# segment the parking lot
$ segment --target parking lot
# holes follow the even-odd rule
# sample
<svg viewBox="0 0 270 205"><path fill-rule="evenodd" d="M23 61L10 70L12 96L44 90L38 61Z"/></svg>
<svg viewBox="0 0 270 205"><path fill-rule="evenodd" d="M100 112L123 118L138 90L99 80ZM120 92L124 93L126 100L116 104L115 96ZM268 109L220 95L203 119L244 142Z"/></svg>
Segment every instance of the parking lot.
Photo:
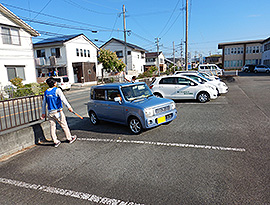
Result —
<svg viewBox="0 0 270 205"><path fill-rule="evenodd" d="M71 92L67 97L76 110L86 118L81 120L68 113L67 118L73 134L77 135L78 139L74 144L62 143L58 148L54 148L50 142L43 143L0 163L0 204L118 204L124 205L147 204L155 205L198 204L270 204L269 176L270 164L269 152L270 148L269 138L270 134L270 74L253 74L247 73L226 81L230 91L207 103L199 103L195 101L176 101L178 116L172 123L148 130L139 135L132 135L127 127L113 123L103 122L96 126L91 125L87 116L85 103L89 100L89 91ZM59 129L59 136L63 138L63 134Z"/></svg>

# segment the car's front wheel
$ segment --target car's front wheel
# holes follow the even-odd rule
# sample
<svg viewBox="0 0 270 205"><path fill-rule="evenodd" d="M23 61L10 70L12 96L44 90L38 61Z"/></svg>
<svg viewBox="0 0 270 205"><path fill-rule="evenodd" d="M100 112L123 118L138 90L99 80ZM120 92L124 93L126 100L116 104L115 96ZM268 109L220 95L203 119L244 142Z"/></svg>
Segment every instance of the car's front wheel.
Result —
<svg viewBox="0 0 270 205"><path fill-rule="evenodd" d="M129 120L129 121L128 125L130 129L133 134L140 134L142 131L142 127L141 123L139 119L135 117L131 117Z"/></svg>
<svg viewBox="0 0 270 205"><path fill-rule="evenodd" d="M206 92L202 92L198 94L197 99L200 103L204 103L210 100L210 97L208 93Z"/></svg>
<svg viewBox="0 0 270 205"><path fill-rule="evenodd" d="M97 125L99 122L99 121L95 113L96 112L90 111L89 112L90 121L93 125Z"/></svg>
<svg viewBox="0 0 270 205"><path fill-rule="evenodd" d="M163 96L159 93L154 93L154 96L161 98L163 98Z"/></svg>

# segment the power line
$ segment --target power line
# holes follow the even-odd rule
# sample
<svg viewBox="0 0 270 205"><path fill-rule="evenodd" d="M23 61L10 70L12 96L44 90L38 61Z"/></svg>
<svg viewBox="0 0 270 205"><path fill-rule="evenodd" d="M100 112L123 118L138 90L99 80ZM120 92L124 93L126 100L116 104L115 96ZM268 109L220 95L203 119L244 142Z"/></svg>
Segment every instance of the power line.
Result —
<svg viewBox="0 0 270 205"><path fill-rule="evenodd" d="M113 15L116 13L106 13L100 12L86 8L78 4L71 0L62 0L65 1L67 3L77 7L78 8L85 10L89 12L95 13L98 14L109 15Z"/></svg>
<svg viewBox="0 0 270 205"><path fill-rule="evenodd" d="M164 31L171 19L180 1L181 0L178 0L178 1L175 7L168 20L164 27L158 36L160 36L163 31Z"/></svg>
<svg viewBox="0 0 270 205"><path fill-rule="evenodd" d="M39 12L38 12L31 10L23 8L8 4L3 3L3 5L14 8L25 11L33 13L39 13L39 15L41 15L49 17L66 21L80 24L85 25L92 26L98 28L109 29L111 28L108 28L100 26L95 25L82 22L76 21L71 19L67 19L62 17L52 15Z"/></svg>
<svg viewBox="0 0 270 205"><path fill-rule="evenodd" d="M47 3L40 11L32 20L33 20L46 8L52 0L49 0Z"/></svg>

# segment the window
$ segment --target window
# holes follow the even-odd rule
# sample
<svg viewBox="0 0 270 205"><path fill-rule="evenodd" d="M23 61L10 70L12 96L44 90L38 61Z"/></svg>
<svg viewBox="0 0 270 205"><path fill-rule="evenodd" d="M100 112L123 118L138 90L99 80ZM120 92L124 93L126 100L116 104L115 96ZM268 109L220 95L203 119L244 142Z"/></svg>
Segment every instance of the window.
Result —
<svg viewBox="0 0 270 205"><path fill-rule="evenodd" d="M45 55L45 49L40 49L42 50L36 50L37 58L45 57L43 58L47 57Z"/></svg>
<svg viewBox="0 0 270 205"><path fill-rule="evenodd" d="M169 78L164 78L160 80L159 84L176 84L175 80L176 82L176 78L174 77L167 77Z"/></svg>
<svg viewBox="0 0 270 205"><path fill-rule="evenodd" d="M94 98L97 100L105 100L105 90L101 89L95 89L95 94Z"/></svg>
<svg viewBox="0 0 270 205"><path fill-rule="evenodd" d="M107 100L110 101L114 101L115 96L116 97L120 97L120 95L119 90L113 89L111 90L107 90Z"/></svg>
<svg viewBox="0 0 270 205"><path fill-rule="evenodd" d="M80 49L76 48L76 55L79 56L79 50Z"/></svg>
<svg viewBox="0 0 270 205"><path fill-rule="evenodd" d="M13 67L7 67L8 80L10 81L12 79L17 77L18 78L22 78L24 81L25 79L24 66L19 66L15 67L11 66Z"/></svg>
<svg viewBox="0 0 270 205"><path fill-rule="evenodd" d="M87 50L88 54L88 57L90 57L90 50Z"/></svg>
<svg viewBox="0 0 270 205"><path fill-rule="evenodd" d="M55 56L56 58L60 58L60 48L51 48L51 56Z"/></svg>
<svg viewBox="0 0 270 205"><path fill-rule="evenodd" d="M180 78L179 76L177 83L177 84L182 85L190 85L191 81L187 79L183 78Z"/></svg>
<svg viewBox="0 0 270 205"><path fill-rule="evenodd" d="M1 31L2 35L2 38L3 44L9 44L16 45L20 45L20 41L19 30L14 28L1 27L2 33Z"/></svg>
<svg viewBox="0 0 270 205"><path fill-rule="evenodd" d="M116 51L116 54L118 58L122 58L123 56L123 51Z"/></svg>
<svg viewBox="0 0 270 205"><path fill-rule="evenodd" d="M87 54L85 48L84 51L84 57L87 57Z"/></svg>
<svg viewBox="0 0 270 205"><path fill-rule="evenodd" d="M81 48L80 51L81 57L83 57L83 50Z"/></svg>
<svg viewBox="0 0 270 205"><path fill-rule="evenodd" d="M127 55L131 55L131 51L127 51Z"/></svg>

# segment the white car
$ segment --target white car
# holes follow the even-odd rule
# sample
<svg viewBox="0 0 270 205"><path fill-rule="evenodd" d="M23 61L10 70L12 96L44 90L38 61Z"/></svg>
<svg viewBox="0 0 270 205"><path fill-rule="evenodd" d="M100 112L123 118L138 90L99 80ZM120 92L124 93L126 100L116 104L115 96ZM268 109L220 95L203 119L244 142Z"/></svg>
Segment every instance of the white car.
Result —
<svg viewBox="0 0 270 205"><path fill-rule="evenodd" d="M260 72L264 72L269 73L270 72L270 68L264 65L257 65L256 67L255 65L254 71L255 73Z"/></svg>
<svg viewBox="0 0 270 205"><path fill-rule="evenodd" d="M183 75L198 81L199 82L205 84L203 83L211 85L215 87L218 93L218 95L220 94L224 94L228 92L228 86L223 82L219 80L215 80L211 79L205 77L199 73L195 74L197 73L183 73L179 75Z"/></svg>
<svg viewBox="0 0 270 205"><path fill-rule="evenodd" d="M71 82L70 84L69 79L67 76L61 76L57 77L53 77L57 82L57 87L58 87L62 90L70 90L71 86Z"/></svg>
<svg viewBox="0 0 270 205"><path fill-rule="evenodd" d="M172 99L197 99L199 102L204 103L210 100L211 99L216 99L217 97L217 91L215 87L209 84L202 84L195 80L185 76L175 75L170 75L172 76L156 77L152 83L151 82L150 88L155 96L160 97L162 97Z"/></svg>
<svg viewBox="0 0 270 205"><path fill-rule="evenodd" d="M200 74L205 77L213 80L220 80L220 78L218 76L209 74L209 73L194 71L175 71L174 75L185 73L193 73Z"/></svg>
<svg viewBox="0 0 270 205"><path fill-rule="evenodd" d="M198 67L198 71L201 72L209 73L213 75L222 75L224 74L224 70L220 68L216 65L214 64L200 64Z"/></svg>

